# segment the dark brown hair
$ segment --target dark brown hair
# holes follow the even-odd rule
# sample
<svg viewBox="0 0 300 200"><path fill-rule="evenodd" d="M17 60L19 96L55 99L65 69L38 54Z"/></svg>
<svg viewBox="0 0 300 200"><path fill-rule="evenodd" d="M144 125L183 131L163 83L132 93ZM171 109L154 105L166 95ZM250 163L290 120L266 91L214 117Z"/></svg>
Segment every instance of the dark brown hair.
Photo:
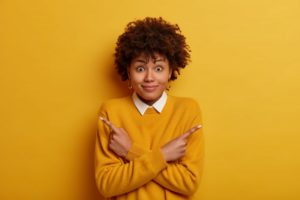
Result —
<svg viewBox="0 0 300 200"><path fill-rule="evenodd" d="M117 70L123 81L127 80L128 78L127 68L130 66L132 60L143 53L147 56L154 57L154 53L158 53L164 56L168 59L172 73L170 80L175 80L180 73L180 68L184 68L190 60L190 51L189 47L186 43L185 38L181 33L180 27L176 24L170 24L160 17L158 18L153 18L147 17L142 20L138 20L128 23L123 34L119 36L116 46L114 55L115 57L115 65Z"/></svg>

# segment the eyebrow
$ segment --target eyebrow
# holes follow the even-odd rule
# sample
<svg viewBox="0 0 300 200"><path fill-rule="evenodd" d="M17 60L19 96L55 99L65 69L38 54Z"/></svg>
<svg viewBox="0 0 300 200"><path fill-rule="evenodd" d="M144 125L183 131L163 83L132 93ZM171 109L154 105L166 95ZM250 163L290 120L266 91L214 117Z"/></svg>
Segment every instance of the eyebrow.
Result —
<svg viewBox="0 0 300 200"><path fill-rule="evenodd" d="M133 62L138 62L145 63L145 64L149 62L146 60L141 59L137 59ZM162 61L163 62L166 60L163 58L157 58L159 59L154 59L154 63Z"/></svg>
<svg viewBox="0 0 300 200"><path fill-rule="evenodd" d="M136 62L147 63L147 61L141 59L137 59L133 62Z"/></svg>
<svg viewBox="0 0 300 200"><path fill-rule="evenodd" d="M154 62L154 63L162 61L164 62L166 60L162 58L159 59L155 59Z"/></svg>

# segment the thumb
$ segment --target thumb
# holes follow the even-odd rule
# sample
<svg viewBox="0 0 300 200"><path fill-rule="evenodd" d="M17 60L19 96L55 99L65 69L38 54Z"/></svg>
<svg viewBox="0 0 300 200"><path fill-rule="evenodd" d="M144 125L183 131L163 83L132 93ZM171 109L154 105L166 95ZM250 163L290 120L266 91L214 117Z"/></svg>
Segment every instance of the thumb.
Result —
<svg viewBox="0 0 300 200"><path fill-rule="evenodd" d="M124 128L121 127L120 129L121 133L128 135Z"/></svg>

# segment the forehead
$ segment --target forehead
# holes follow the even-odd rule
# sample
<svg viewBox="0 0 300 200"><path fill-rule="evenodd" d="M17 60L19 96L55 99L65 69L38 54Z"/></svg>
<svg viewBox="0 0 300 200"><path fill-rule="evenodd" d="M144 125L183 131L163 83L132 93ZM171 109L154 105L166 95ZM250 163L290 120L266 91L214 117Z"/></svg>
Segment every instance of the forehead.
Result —
<svg viewBox="0 0 300 200"><path fill-rule="evenodd" d="M141 54L134 58L133 58L132 62L144 62L148 63L150 60L154 62L159 61L167 62L167 60L166 56L163 55L158 53L153 53L152 55L150 54L141 53Z"/></svg>

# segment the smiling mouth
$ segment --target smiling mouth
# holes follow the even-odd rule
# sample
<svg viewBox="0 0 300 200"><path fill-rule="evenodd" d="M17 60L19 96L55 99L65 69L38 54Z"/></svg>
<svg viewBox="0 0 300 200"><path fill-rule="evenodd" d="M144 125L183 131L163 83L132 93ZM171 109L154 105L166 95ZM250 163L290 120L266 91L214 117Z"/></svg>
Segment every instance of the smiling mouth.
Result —
<svg viewBox="0 0 300 200"><path fill-rule="evenodd" d="M158 86L142 86L144 90L150 92L155 90Z"/></svg>

